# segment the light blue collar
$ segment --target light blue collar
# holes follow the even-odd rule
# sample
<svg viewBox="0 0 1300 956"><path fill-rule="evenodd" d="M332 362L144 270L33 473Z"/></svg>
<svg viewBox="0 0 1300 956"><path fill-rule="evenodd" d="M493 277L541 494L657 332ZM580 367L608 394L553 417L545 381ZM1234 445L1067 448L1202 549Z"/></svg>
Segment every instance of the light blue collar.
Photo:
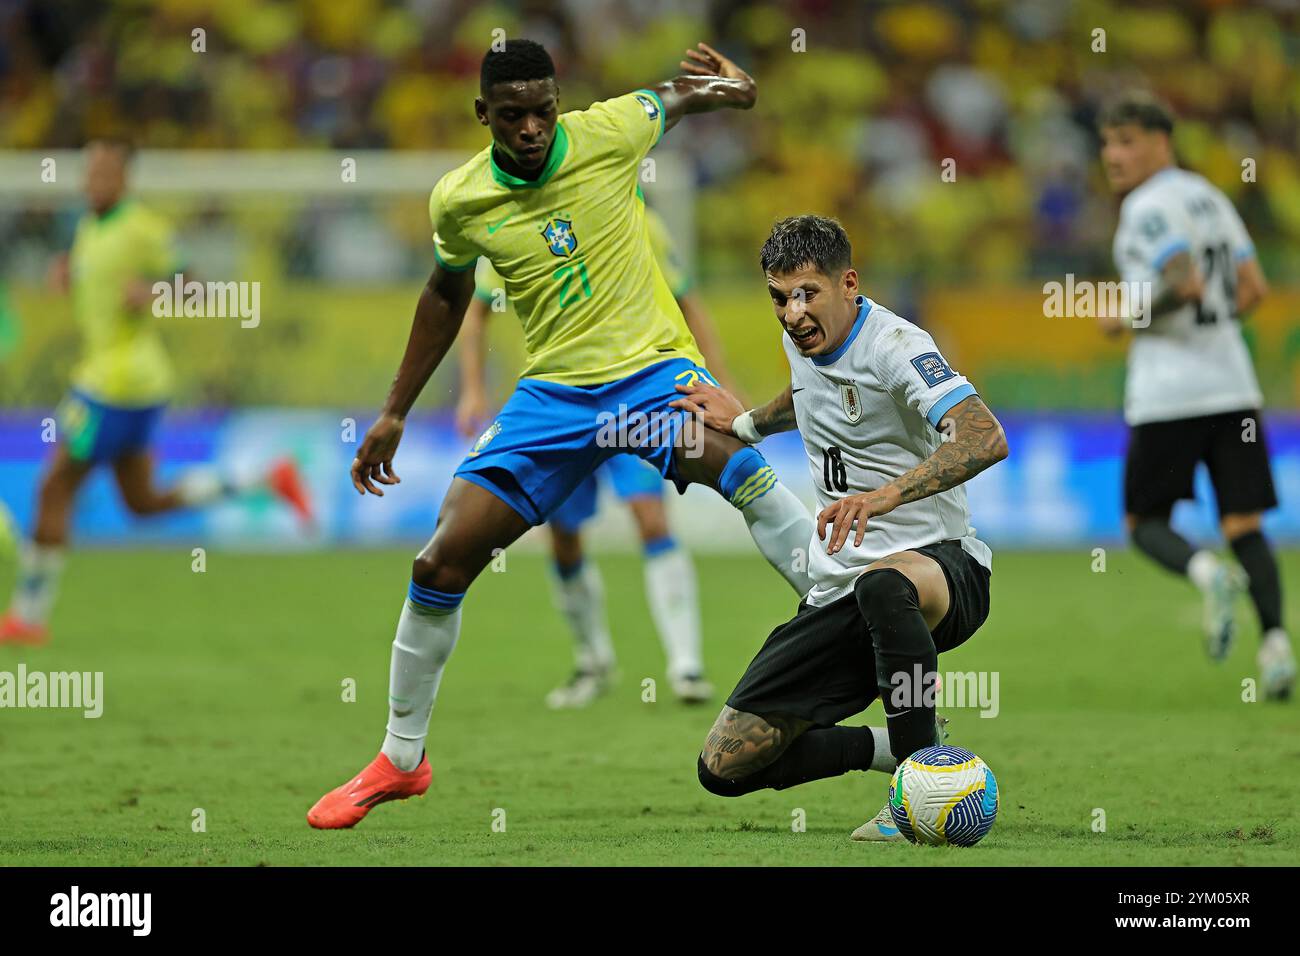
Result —
<svg viewBox="0 0 1300 956"><path fill-rule="evenodd" d="M855 302L858 306L858 312L855 322L844 342L831 353L810 358L814 365L823 366L832 364L842 357L852 344L858 335L873 307L873 303L863 295L855 296Z"/></svg>

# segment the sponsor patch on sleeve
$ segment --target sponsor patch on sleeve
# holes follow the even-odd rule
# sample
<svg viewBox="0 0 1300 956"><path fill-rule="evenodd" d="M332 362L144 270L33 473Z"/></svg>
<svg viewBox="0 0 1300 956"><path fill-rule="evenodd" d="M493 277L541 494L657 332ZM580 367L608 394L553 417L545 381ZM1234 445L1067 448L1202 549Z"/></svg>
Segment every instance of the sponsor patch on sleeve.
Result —
<svg viewBox="0 0 1300 956"><path fill-rule="evenodd" d="M646 112L648 119L656 122L659 118L659 108L657 103L650 97L639 93L634 95L638 101Z"/></svg>
<svg viewBox="0 0 1300 956"><path fill-rule="evenodd" d="M938 352L928 352L911 359L911 363L929 387L934 387L949 379L956 377L956 373L952 371Z"/></svg>

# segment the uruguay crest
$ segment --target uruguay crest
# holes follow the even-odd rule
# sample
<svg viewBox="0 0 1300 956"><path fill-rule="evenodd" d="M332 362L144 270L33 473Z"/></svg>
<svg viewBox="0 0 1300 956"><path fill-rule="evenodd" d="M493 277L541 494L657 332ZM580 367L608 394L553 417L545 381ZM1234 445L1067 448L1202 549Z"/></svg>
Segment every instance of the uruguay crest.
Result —
<svg viewBox="0 0 1300 956"><path fill-rule="evenodd" d="M840 385L843 408L850 423L856 424L860 421L862 414L862 408L860 398L856 384L846 383Z"/></svg>
<svg viewBox="0 0 1300 956"><path fill-rule="evenodd" d="M573 232L571 220L556 218L549 221L541 231L543 237L547 242L549 249L554 255L565 258L570 256L576 251L578 240Z"/></svg>

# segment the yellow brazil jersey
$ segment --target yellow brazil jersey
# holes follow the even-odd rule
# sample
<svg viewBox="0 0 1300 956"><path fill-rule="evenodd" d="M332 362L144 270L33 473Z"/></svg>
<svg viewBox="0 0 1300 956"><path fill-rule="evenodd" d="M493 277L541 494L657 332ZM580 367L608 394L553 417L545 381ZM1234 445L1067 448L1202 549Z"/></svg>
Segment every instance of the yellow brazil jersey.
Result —
<svg viewBox="0 0 1300 956"><path fill-rule="evenodd" d="M506 295L521 320L528 360L521 375L568 385L592 385L621 379L657 362L678 357L704 363L652 251L644 203L637 193L640 162L665 129L662 103L654 92L643 90L561 115L544 169L536 181L519 180L497 167L490 146L437 182L430 200L435 255L444 269L471 269L479 256L485 257L502 277Z"/></svg>
<svg viewBox="0 0 1300 956"><path fill-rule="evenodd" d="M73 373L73 386L94 399L109 404L130 407L153 406L166 400L172 386L172 371L148 306L133 311L125 304L129 284L136 279L151 284L169 277L175 267L170 229L164 220L135 203L124 200L102 217L89 212L78 224L70 257L73 310L83 338L82 358Z"/></svg>
<svg viewBox="0 0 1300 956"><path fill-rule="evenodd" d="M674 297L679 298L689 290L692 284L689 274L683 265L666 223L656 210L647 206L645 212L652 253ZM487 259L481 258L476 263L474 296L488 303L494 302L495 290L504 290L504 282Z"/></svg>

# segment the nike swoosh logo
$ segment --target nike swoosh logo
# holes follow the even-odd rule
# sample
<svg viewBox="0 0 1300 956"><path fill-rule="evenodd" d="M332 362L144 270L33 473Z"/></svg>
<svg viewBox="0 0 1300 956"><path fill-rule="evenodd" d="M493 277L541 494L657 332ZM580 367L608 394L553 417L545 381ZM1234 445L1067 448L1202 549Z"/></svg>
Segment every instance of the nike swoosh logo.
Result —
<svg viewBox="0 0 1300 956"><path fill-rule="evenodd" d="M513 217L513 214L494 224L489 224L487 228L490 236L498 230Z"/></svg>
<svg viewBox="0 0 1300 956"><path fill-rule="evenodd" d="M807 387L800 387L802 388L792 389L792 394L799 392L805 389Z"/></svg>

